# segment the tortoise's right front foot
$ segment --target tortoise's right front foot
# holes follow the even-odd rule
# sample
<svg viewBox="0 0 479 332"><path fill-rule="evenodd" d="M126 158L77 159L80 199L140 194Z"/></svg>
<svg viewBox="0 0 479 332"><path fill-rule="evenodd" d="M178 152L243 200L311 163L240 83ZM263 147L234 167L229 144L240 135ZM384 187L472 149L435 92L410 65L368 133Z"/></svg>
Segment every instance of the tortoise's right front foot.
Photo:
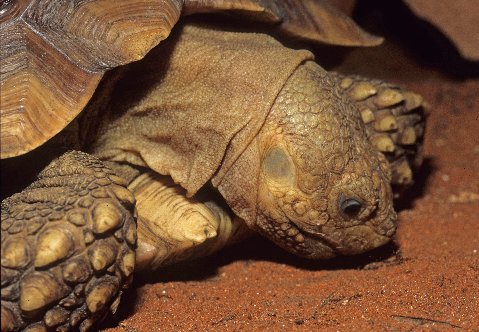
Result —
<svg viewBox="0 0 479 332"><path fill-rule="evenodd" d="M125 183L97 159L80 152L70 152L51 163L39 176L37 181L20 193L4 200L1 209L1 331L13 331L24 329L38 331L54 330L65 331L75 329L88 330L95 321L102 319L110 310L114 312L119 302L122 290L130 284L135 263L136 227L134 216L134 197L125 187Z"/></svg>

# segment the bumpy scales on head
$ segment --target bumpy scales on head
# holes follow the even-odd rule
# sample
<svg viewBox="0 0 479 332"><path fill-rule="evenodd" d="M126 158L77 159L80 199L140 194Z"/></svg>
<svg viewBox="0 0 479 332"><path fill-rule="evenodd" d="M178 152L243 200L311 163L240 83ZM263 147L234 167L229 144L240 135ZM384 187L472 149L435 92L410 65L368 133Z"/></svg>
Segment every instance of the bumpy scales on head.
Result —
<svg viewBox="0 0 479 332"><path fill-rule="evenodd" d="M236 169L249 169L240 165L254 159L259 159L258 182L255 218L245 219L248 224L287 250L312 258L327 258L342 254L358 254L387 243L395 231L396 214L393 209L389 170L386 159L370 144L358 113L350 101L343 97L334 82L323 69L313 62L309 61L299 67L288 80L276 100L264 126L258 136L239 160Z"/></svg>

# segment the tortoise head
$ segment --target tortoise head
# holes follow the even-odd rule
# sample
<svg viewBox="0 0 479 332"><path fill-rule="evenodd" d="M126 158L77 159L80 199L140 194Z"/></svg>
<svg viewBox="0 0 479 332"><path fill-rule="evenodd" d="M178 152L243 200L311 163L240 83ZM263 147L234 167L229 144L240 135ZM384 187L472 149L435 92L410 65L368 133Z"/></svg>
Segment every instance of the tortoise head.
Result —
<svg viewBox="0 0 479 332"><path fill-rule="evenodd" d="M392 194L390 186L390 172L385 157L370 144L358 112L350 102L341 96L338 89L322 68L312 62L307 62L296 70L288 80L278 96L264 125L256 139L243 154L249 157L239 159L235 168L252 174L243 174L243 178L253 180L257 185L255 201L254 213L240 213L247 224L289 251L312 258L329 258L338 255L358 254L387 243L395 232L396 214L392 206ZM248 166L253 159L257 160L255 167Z"/></svg>

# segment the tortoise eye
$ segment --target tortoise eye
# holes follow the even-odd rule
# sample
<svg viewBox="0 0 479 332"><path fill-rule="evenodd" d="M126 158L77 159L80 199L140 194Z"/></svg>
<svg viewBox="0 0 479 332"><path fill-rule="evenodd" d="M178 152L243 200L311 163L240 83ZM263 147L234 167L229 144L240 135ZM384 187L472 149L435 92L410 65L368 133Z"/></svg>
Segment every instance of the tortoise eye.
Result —
<svg viewBox="0 0 479 332"><path fill-rule="evenodd" d="M353 198L345 198L347 199L343 199L340 203L340 208L342 212L346 215L351 218L357 216L361 210L362 208L362 203L359 201Z"/></svg>

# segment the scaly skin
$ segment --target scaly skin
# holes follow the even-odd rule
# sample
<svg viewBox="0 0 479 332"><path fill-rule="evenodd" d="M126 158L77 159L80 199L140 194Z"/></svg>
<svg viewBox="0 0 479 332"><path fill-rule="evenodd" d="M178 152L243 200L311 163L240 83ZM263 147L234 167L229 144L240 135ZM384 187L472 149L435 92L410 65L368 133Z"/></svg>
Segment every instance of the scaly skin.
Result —
<svg viewBox="0 0 479 332"><path fill-rule="evenodd" d="M134 197L125 187L125 182L114 174L97 159L81 152L70 152L51 163L39 176L37 181L20 193L2 201L1 232L2 245L1 258L1 297L2 331L18 330L29 327L42 331L47 327L66 331L73 329L87 330L110 311L115 312L123 290L130 284L135 263L136 227L134 216Z"/></svg>
<svg viewBox="0 0 479 332"><path fill-rule="evenodd" d="M240 220L232 218L230 212L207 195L197 199L187 199L184 190L172 182L171 178L148 172L142 174L124 165L109 163L110 168L94 157L74 150L65 154L45 168L31 186L2 202L1 236L2 240L1 263L1 294L2 331L17 331L22 329L70 331L75 330L86 331L118 306L122 292L130 284L134 269L151 271L174 262L206 255L244 237L246 228ZM127 182L115 175L115 171L132 181L127 188ZM137 247L137 229L135 219L138 223L138 243Z"/></svg>
<svg viewBox="0 0 479 332"><path fill-rule="evenodd" d="M403 192L414 183L413 174L420 166L423 160L422 147L425 128L425 120L427 112L427 104L421 96L390 83L358 76L346 76L331 72L332 77L337 80L339 86L344 94L353 101L361 115L362 120L366 125L366 132L373 145L385 155L390 165L392 176L391 181L395 197L400 197Z"/></svg>
<svg viewBox="0 0 479 332"><path fill-rule="evenodd" d="M312 258L328 258L341 254L354 254L363 252L387 243L395 232L396 214L393 209L390 185L390 173L386 159L370 143L359 114L350 100L342 94L334 79L315 63L307 62L298 68L286 83L276 100L263 128L256 139L237 162L233 171L228 174L219 188L234 211L243 216L250 227L260 232L288 251ZM236 205L234 191L242 191L232 183L240 178L257 178L258 182L256 206ZM361 204L356 210L341 211L340 205L349 199L353 199ZM251 170L249 166L254 159L259 159L260 168ZM255 174L239 174L246 171L259 172L259 177ZM244 213L253 209L255 213Z"/></svg>

